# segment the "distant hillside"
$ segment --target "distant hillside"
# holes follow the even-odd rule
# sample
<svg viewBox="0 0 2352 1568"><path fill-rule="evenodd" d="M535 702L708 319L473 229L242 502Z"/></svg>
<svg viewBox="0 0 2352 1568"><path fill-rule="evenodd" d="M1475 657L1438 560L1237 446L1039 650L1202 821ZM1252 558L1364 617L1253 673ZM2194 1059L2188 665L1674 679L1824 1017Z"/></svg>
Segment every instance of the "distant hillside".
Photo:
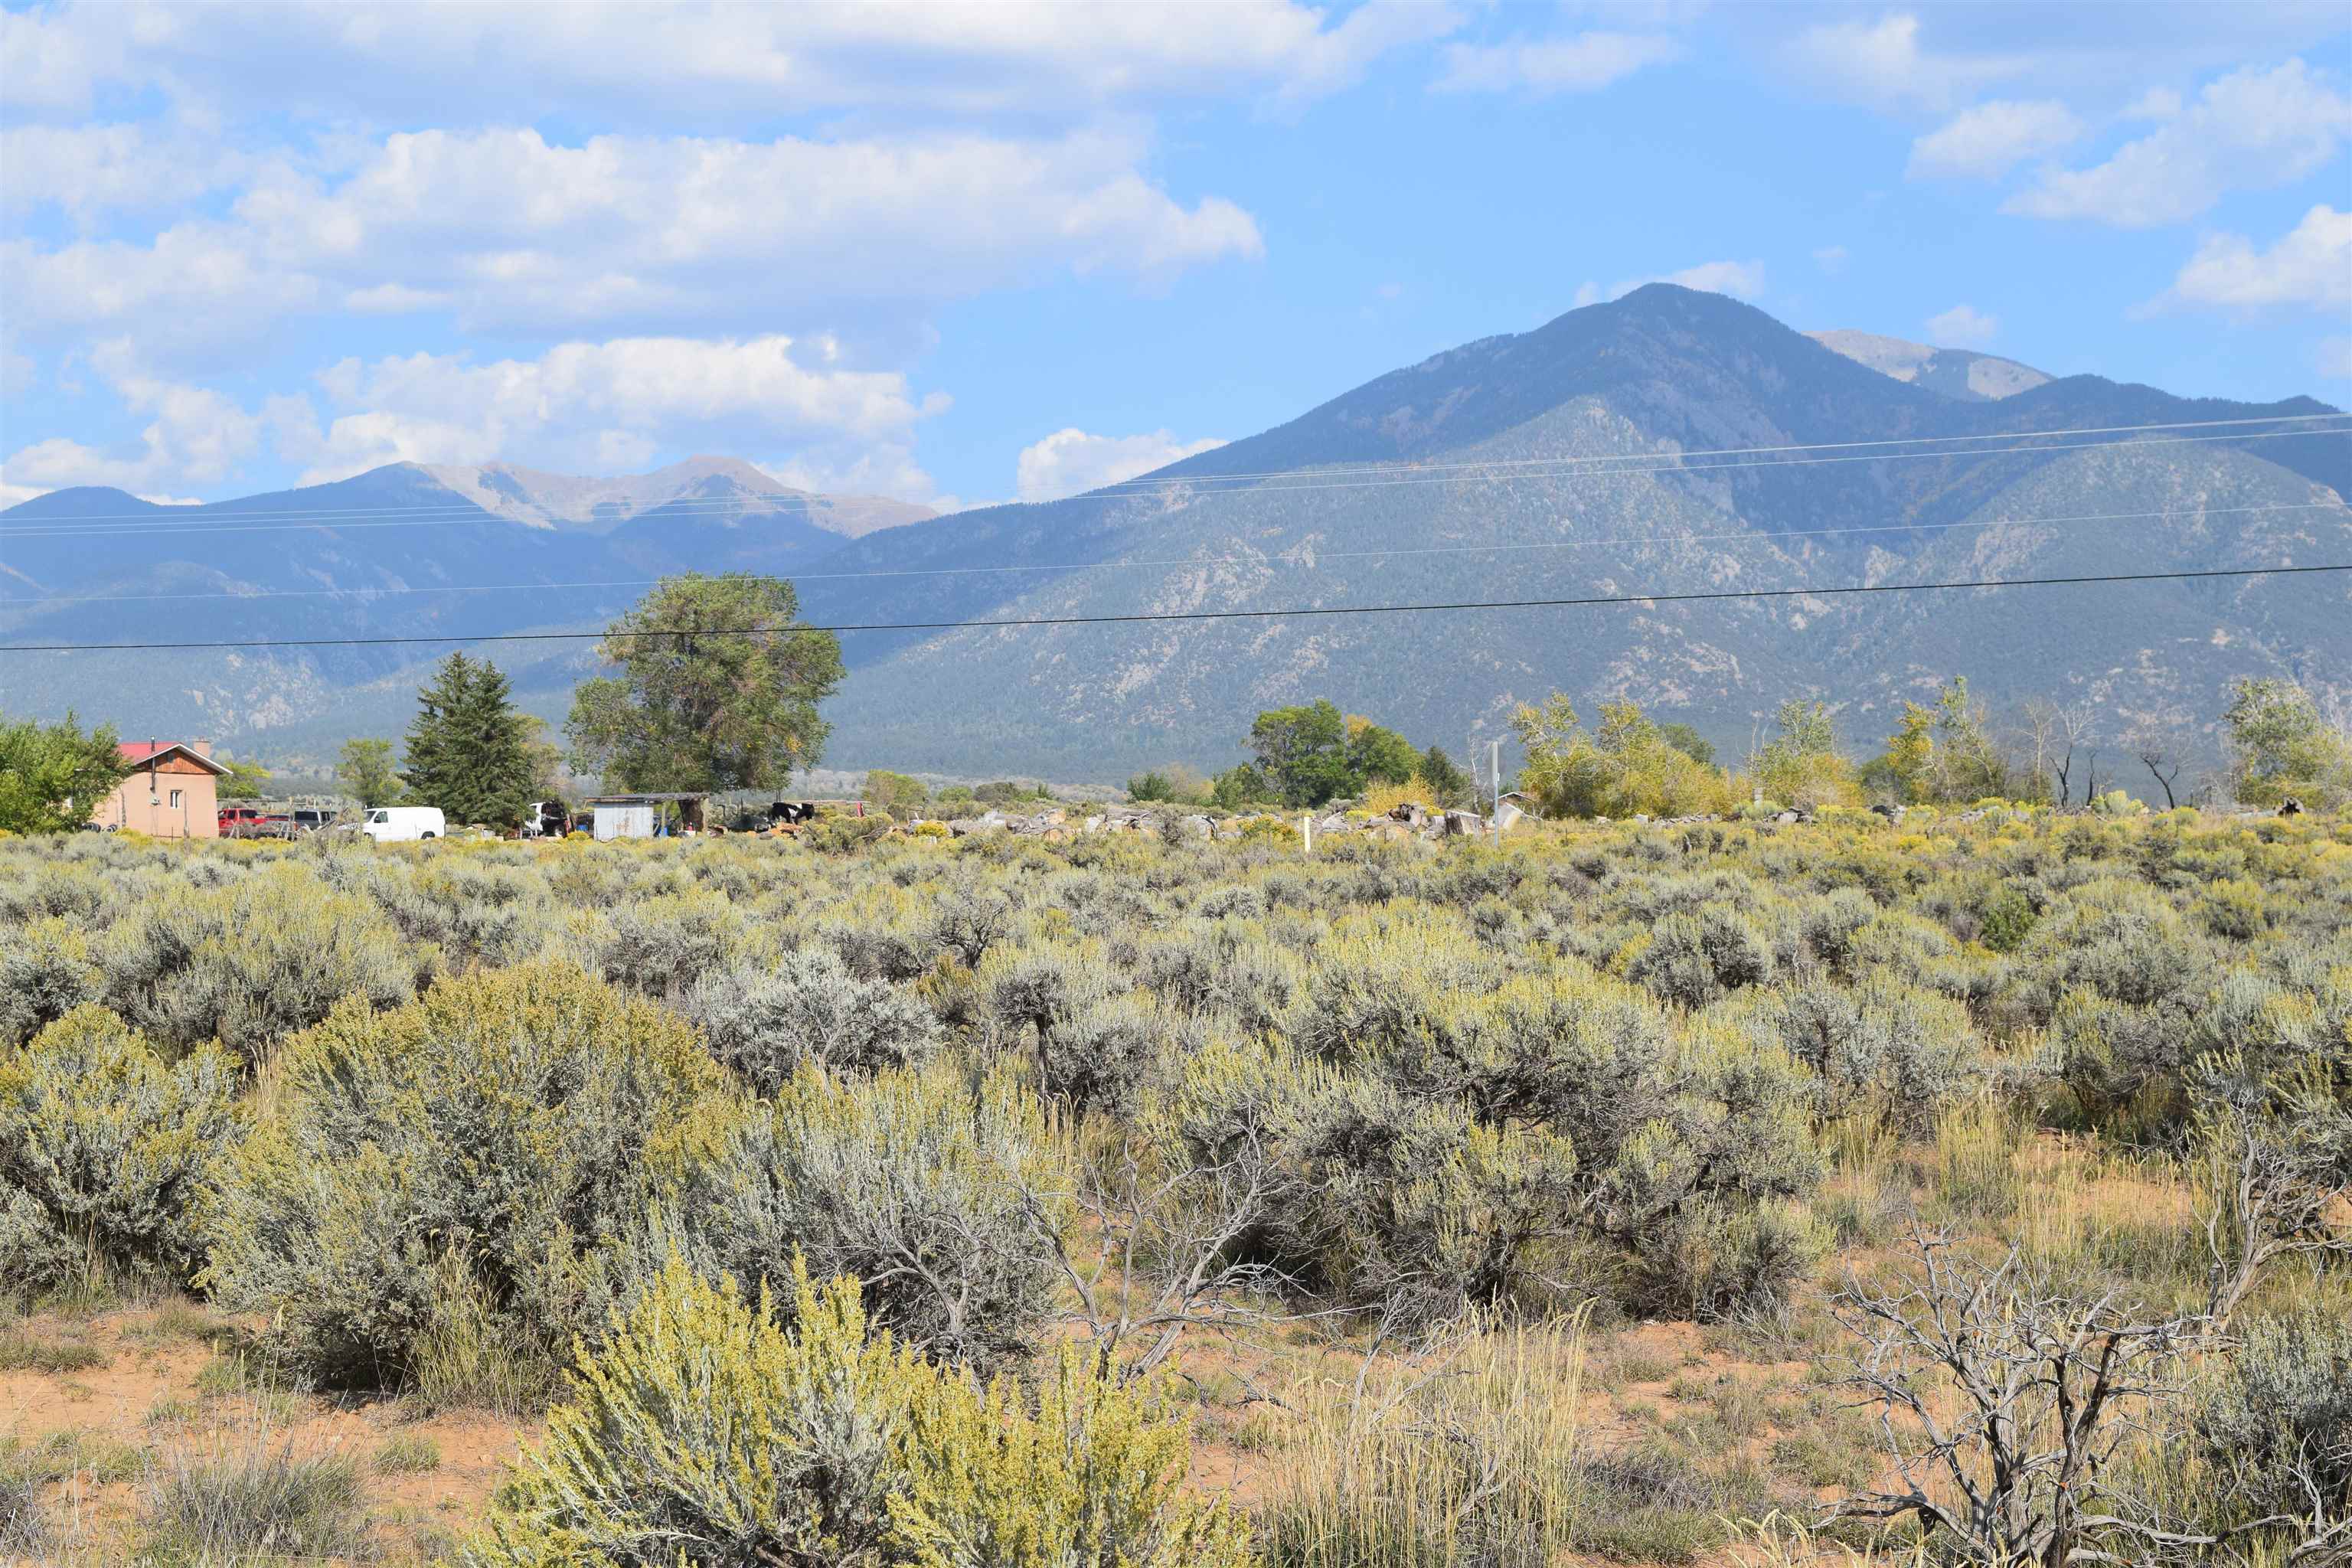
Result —
<svg viewBox="0 0 2352 1568"><path fill-rule="evenodd" d="M1851 330L1837 330L1807 334L1825 346L1896 380L1908 382L1963 401L1991 401L2038 386L2053 379L2045 374L2012 360L1960 350L1945 349Z"/></svg>
<svg viewBox="0 0 2352 1568"><path fill-rule="evenodd" d="M1736 300L1657 284L1517 334L1485 339L1375 379L1272 429L1097 494L910 521L842 540L824 508L725 459L699 459L636 481L562 481L499 468L451 479L402 465L334 485L156 518L120 492L65 492L0 515L0 555L45 597L0 607L6 640L110 640L159 624L184 636L442 635L598 626L653 576L686 566L795 574L808 616L824 624L1045 619L1853 584L2352 561L2352 439L2218 426L2032 441L2032 434L2333 413L2310 398L2249 405L2074 375L1970 399L1890 375ZM1648 603L1602 608L1197 620L846 634L850 678L833 705L832 764L1115 780L1145 764L1231 760L1256 709L1325 695L1456 752L1502 732L1511 705L1561 689L1580 702L1628 695L1738 753L1783 697L1827 697L1859 745L1884 735L1895 705L1959 672L1997 705L2043 693L2095 703L2111 733L2159 725L2207 750L2231 679L2288 671L2335 701L2352 700L2352 582L2305 577L1943 594ZM341 734L396 730L435 647L0 658L0 707L115 718L133 733L202 727L228 742L331 750ZM532 706L557 717L591 659L586 643L496 646ZM76 595L260 590L293 596L75 603ZM172 535L210 518L221 525L275 518L280 532ZM367 514L394 505L437 515L430 527ZM384 591L487 584L497 593Z"/></svg>

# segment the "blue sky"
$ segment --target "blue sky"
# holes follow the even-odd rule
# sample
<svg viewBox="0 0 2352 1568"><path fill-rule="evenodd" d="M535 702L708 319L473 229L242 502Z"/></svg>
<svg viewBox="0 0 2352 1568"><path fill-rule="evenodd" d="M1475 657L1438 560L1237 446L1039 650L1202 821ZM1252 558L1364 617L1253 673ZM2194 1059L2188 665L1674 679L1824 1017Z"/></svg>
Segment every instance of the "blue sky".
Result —
<svg viewBox="0 0 2352 1568"><path fill-rule="evenodd" d="M1068 493L1275 424L1384 371L1661 277L1737 294L1800 328L1853 327L2203 395L2352 402L2352 37L2343 5L1507 5L1213 0L1167 5L163 5L123 3L0 12L0 500L78 483L201 500L340 477L400 458L620 473L710 450L747 458L792 482L952 505Z"/></svg>

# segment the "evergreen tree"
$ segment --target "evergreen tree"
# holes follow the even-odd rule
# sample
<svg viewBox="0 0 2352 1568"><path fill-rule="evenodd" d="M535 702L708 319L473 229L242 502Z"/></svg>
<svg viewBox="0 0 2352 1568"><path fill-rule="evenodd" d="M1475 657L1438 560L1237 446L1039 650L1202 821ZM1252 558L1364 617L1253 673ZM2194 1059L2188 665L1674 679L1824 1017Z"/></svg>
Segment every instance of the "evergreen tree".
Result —
<svg viewBox="0 0 2352 1568"><path fill-rule="evenodd" d="M473 661L461 651L452 653L437 668L433 681L419 693L419 712L407 733L403 777L413 800L440 808L451 822L478 823L509 829L519 823L534 783L535 768L526 745L528 721L512 707L509 680L488 661Z"/></svg>
<svg viewBox="0 0 2352 1568"><path fill-rule="evenodd" d="M1473 794L1471 778L1439 746L1432 745L1421 759L1418 769L1419 775L1433 797L1432 804L1444 807L1454 807L1469 804Z"/></svg>

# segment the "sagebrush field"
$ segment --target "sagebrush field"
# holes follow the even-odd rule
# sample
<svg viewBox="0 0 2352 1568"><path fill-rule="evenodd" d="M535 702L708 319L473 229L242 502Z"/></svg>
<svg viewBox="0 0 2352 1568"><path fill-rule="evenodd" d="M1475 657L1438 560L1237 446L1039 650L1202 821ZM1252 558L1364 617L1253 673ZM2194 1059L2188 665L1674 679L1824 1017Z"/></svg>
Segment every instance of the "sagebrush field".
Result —
<svg viewBox="0 0 2352 1568"><path fill-rule="evenodd" d="M1978 1563L2340 1561L2352 1542L2352 824L2313 816L2091 816L2000 808L1795 824L1533 826L1502 845L1150 836L609 844L166 844L83 835L0 845L0 1556L77 1563L368 1561L488 1563L1425 1568L1844 1556Z"/></svg>

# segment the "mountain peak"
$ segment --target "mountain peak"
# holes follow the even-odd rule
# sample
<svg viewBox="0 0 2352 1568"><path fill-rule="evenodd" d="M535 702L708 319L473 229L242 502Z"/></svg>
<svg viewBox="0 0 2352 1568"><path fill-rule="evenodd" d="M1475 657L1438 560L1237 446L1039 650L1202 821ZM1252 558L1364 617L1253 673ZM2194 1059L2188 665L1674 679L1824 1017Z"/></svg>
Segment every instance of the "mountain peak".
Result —
<svg viewBox="0 0 2352 1568"><path fill-rule="evenodd" d="M1977 402L1999 400L2051 382L2049 374L2013 360L1962 350L1938 347L1853 330L1832 330L1806 334L1828 348L1896 380L1910 383L1961 401Z"/></svg>

